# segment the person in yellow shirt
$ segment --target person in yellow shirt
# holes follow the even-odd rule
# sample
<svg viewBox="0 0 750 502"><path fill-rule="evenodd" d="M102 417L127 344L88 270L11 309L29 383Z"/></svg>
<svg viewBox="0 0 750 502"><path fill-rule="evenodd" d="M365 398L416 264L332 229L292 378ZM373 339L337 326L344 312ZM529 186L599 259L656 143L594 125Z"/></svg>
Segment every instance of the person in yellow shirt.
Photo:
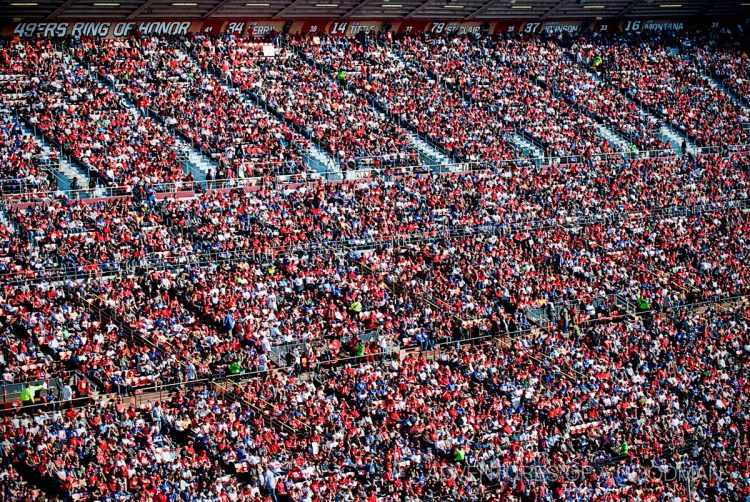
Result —
<svg viewBox="0 0 750 502"><path fill-rule="evenodd" d="M34 404L34 397L37 391L43 389L44 386L31 385L27 383L24 386L21 391L20 397L22 406L28 406Z"/></svg>

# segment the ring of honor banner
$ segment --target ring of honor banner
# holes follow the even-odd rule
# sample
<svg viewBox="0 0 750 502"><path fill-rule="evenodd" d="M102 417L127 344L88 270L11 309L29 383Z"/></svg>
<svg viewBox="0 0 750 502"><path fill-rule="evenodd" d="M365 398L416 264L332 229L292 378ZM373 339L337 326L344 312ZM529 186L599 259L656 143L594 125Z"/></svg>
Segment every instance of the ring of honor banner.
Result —
<svg viewBox="0 0 750 502"><path fill-rule="evenodd" d="M70 36L113 38L133 36L137 34L150 35L183 35L205 33L216 35L224 33L233 33L244 36L264 37L273 32L287 31L292 34L307 34L316 33L334 36L349 36L364 32L386 31L404 34L469 35L515 33L576 33L583 30L626 32L657 31L682 31L698 25L690 25L683 20L653 20L643 19L582 21L566 20L519 20L467 21L397 20L327 20L323 19L305 20L232 20L210 19L211 20L94 21L22 22L1 26L0 33L4 36L15 36L23 38L38 37L52 38ZM726 25L718 21L707 21L702 24L717 27Z"/></svg>

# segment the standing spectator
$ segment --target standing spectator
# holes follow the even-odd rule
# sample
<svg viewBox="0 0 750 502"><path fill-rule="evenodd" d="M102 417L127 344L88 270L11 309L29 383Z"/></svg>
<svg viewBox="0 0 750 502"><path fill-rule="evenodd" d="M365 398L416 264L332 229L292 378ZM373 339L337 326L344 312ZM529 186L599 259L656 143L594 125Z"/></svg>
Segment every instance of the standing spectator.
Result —
<svg viewBox="0 0 750 502"><path fill-rule="evenodd" d="M157 426L157 430L160 431L162 430L163 418L164 417L162 408L160 402L157 401L151 411L151 417L153 421Z"/></svg>
<svg viewBox="0 0 750 502"><path fill-rule="evenodd" d="M185 378L188 383L188 386L190 386L192 381L197 380L197 373L196 368L192 361L185 364Z"/></svg>
<svg viewBox="0 0 750 502"><path fill-rule="evenodd" d="M67 408L68 406L72 404L72 400L73 392L72 387L68 381L60 390L60 400L62 403L63 408Z"/></svg>
<svg viewBox="0 0 750 502"><path fill-rule="evenodd" d="M224 324L225 331L231 335L233 335L235 324L235 320L232 311L234 309L230 309L226 314L224 318L223 324Z"/></svg>
<svg viewBox="0 0 750 502"><path fill-rule="evenodd" d="M263 477L264 487L269 494L273 502L278 502L276 491L277 480L274 473L269 466L267 466Z"/></svg>
<svg viewBox="0 0 750 502"><path fill-rule="evenodd" d="M32 385L27 383L23 387L20 396L22 406L29 406L34 404L34 400L36 392L44 388L44 386Z"/></svg>

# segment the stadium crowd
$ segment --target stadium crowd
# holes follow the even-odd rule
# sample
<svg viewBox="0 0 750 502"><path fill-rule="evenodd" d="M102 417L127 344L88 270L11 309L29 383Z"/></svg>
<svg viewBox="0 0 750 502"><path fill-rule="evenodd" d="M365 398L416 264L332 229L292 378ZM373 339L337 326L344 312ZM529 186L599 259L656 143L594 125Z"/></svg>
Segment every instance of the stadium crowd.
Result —
<svg viewBox="0 0 750 502"><path fill-rule="evenodd" d="M457 160L475 162L504 160L517 157L516 148L509 139L512 129L496 114L481 104L463 101L460 96L434 77L400 59L387 45L368 43L368 38L361 44L354 38L324 37L317 43L307 38L295 38L290 41L294 47L316 61L333 74L342 75L352 92L372 100L402 124L408 125L420 135L430 140Z"/></svg>
<svg viewBox="0 0 750 502"><path fill-rule="evenodd" d="M191 444L175 444L160 426L158 415L152 407L137 408L118 400L82 408L50 411L31 418L3 419L2 428L3 443L9 446L5 456L21 469L27 471L44 486L47 496L61 496L67 500L132 500L136 497L163 500L176 497L186 497L193 500L237 500L243 489L201 451L196 451Z"/></svg>
<svg viewBox="0 0 750 502"><path fill-rule="evenodd" d="M355 345L367 333L379 333L363 351L395 345L428 347L455 337L455 329L474 325L479 331L510 332L529 325L525 315L528 309L568 305L573 320L594 318L614 307L613 297L642 309L664 309L688 303L718 300L746 295L749 288L744 257L748 220L740 209L722 208L702 214L640 216L608 222L592 222L582 225L457 235L446 240L420 240L395 248L381 247L362 254L352 251L339 255L321 251L281 255L268 261L262 258L232 265L192 266L177 274L154 271L102 282L78 293L125 324L94 322L66 302L68 296L52 288L47 294L52 304L20 309L25 329L33 328L40 343L25 345L25 352L10 343L7 356L23 357L15 365L34 369L37 377L45 375L45 362L70 359L73 367L113 389L122 384L125 390L158 382L176 382L185 379L181 366L195 358L201 362L190 373L190 379L227 372L234 362L245 371L268 371L272 346L295 345L310 360L356 353ZM339 344L334 354L315 353L305 344L335 339ZM10 290L8 308L13 312L31 291L16 287ZM21 340L34 337L21 334L12 317L7 330ZM59 324L71 326L55 338L48 335ZM52 357L38 351L42 342L52 350ZM86 353L87 337L92 337L94 350ZM606 305L603 312L596 311L603 298ZM319 343L316 348L326 352L329 347Z"/></svg>
<svg viewBox="0 0 750 502"><path fill-rule="evenodd" d="M87 64L116 80L124 94L141 110L154 111L165 119L167 125L173 127L194 143L198 149L220 160L219 168L214 175L215 179L246 178L271 174L276 175L291 174L305 170L303 159L305 140L261 108L246 104L239 94L225 89L215 77L206 73L173 41L147 37L142 39L97 41L86 39L74 47L78 56Z"/></svg>
<svg viewBox="0 0 750 502"><path fill-rule="evenodd" d="M53 41L37 39L6 42L0 51L0 72L17 78L0 80L0 99L9 94L15 97L19 92L24 95L22 100L13 99L11 107L39 132L87 167L92 177L97 176L106 184L115 186L132 185L141 182L151 184L184 180L188 178L177 158L174 139L164 127L149 118L134 116L117 94L99 82L96 76L74 62L54 46Z"/></svg>
<svg viewBox="0 0 750 502"><path fill-rule="evenodd" d="M748 356L747 307L694 311L677 309L667 315L546 333L507 344L488 344L444 349L435 358L419 355L322 371L312 380L281 373L227 387L197 387L174 394L169 400L144 404L137 410L120 402L67 411L7 422L3 436L10 456L67 492L85 492L96 497L129 497L141 490L167 495L185 493L202 500L260 500L261 495L274 499L319 500L404 497L408 500L481 500L498 496L508 500L611 497L649 499L658 493L685 499L686 488L675 472L697 464L705 469L692 488L698 497L748 495L750 476L746 462L733 461L747 444L748 405L743 375ZM240 487L222 475L229 471L244 481ZM293 427L307 431L303 436L289 433Z"/></svg>
<svg viewBox="0 0 750 502"><path fill-rule="evenodd" d="M69 267L90 271L144 263L152 259L188 260L190 256L250 252L269 255L281 250L314 248L331 243L387 242L417 235L424 237L488 227L507 230L530 225L568 225L593 219L619 217L623 214L658 213L675 207L738 202L748 198L748 162L742 154L736 153L685 158L674 156L647 158L625 158L538 166L528 163L508 163L499 174L479 171L432 176L377 177L351 182L212 190L184 198L155 199L153 191L141 188L128 197L88 200L61 199L40 203L15 204L9 215L17 231L7 242L14 249L31 246L30 253L12 253L0 262L6 272L39 274L50 268Z"/></svg>
<svg viewBox="0 0 750 502"><path fill-rule="evenodd" d="M54 186L54 177L51 172L55 159L45 159L45 155L36 140L31 136L25 133L21 125L10 113L0 113L0 194L6 196L18 193L23 193L52 190Z"/></svg>
<svg viewBox="0 0 750 502"><path fill-rule="evenodd" d="M548 155L590 155L595 153L612 151L612 146L597 131L591 119L560 98L554 96L550 90L533 82L530 78L516 71L508 63L513 55L513 44L498 40L495 47L466 38L433 38L424 40L414 37L400 40L399 50L404 60L415 63L428 72L450 83L472 100L499 117L506 123L522 130L544 146Z"/></svg>
<svg viewBox="0 0 750 502"><path fill-rule="evenodd" d="M561 46L559 42L553 39L543 43L533 40L519 42L511 46L511 51L507 46L495 47L501 58L509 58L512 64L561 94L578 108L592 114L599 121L605 123L632 144L643 150L662 150L670 147L659 136L658 121L642 112L635 103L629 100L621 93L600 80L592 79L584 65L592 64L592 50L585 41L577 41L568 49Z"/></svg>
<svg viewBox="0 0 750 502"><path fill-rule="evenodd" d="M74 500L317 501L360 500L628 500L745 499L750 497L748 366L750 355L748 240L748 159L736 146L744 141L742 109L703 79L698 67L649 40L435 37L369 38L297 37L275 45L226 34L185 39L72 40L70 55L42 40L2 42L0 51L0 91L17 114L113 184L128 184L127 195L82 200L56 196L6 200L8 223L0 222L0 366L5 390L21 384L20 403L5 403L0 424L0 496ZM189 191L157 197L159 182L187 180L173 148L175 130L217 160L227 179L302 171L300 130L351 169L415 163L409 130L418 132L461 160L478 160L489 170L398 177L387 171L357 181L220 186L195 182ZM657 125L607 79L684 127L699 143L732 146L710 155L611 153L597 123L610 127L641 150L663 147ZM2 172L15 179L36 177L33 146L9 115L0 132L8 137ZM510 139L518 133L541 143L550 154L579 156L570 162L499 162L516 154ZM270 113L245 102L222 81L270 105ZM122 94L144 113L137 117L125 105ZM594 89L602 99L583 103ZM596 81L586 65L607 77Z"/></svg>
<svg viewBox="0 0 750 502"><path fill-rule="evenodd" d="M747 53L737 50L719 50L701 49L698 56L700 62L706 66L711 75L715 76L725 86L746 104L750 103L750 81L747 76L750 75L750 61Z"/></svg>
<svg viewBox="0 0 750 502"><path fill-rule="evenodd" d="M657 43L630 41L615 37L598 41L592 39L589 64L595 56L602 60L601 69L604 76L638 101L650 107L683 130L700 145L709 146L721 145L726 146L748 144L748 133L743 127L750 119L746 110L737 105L719 88L711 84L705 75L701 73L698 65L677 48L667 46ZM682 50L691 51L691 43L688 38Z"/></svg>
<svg viewBox="0 0 750 502"><path fill-rule="evenodd" d="M274 48L276 54L270 58L259 54L257 42L241 39L230 34L217 38L197 36L192 48L193 54L204 67L216 68L242 90L252 92L289 121L306 130L313 141L320 144L346 168L416 165L417 160L411 138L401 126L370 107L365 99L349 92L343 87L338 85L333 77L322 72L299 54L287 48Z"/></svg>

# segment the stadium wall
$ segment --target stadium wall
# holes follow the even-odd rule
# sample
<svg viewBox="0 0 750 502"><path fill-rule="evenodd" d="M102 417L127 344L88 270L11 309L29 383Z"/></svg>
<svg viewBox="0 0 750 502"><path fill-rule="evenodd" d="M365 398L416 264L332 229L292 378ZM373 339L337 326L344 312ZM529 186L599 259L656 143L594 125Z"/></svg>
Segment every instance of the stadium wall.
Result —
<svg viewBox="0 0 750 502"><path fill-rule="evenodd" d="M92 36L107 38L124 37L136 34L171 35L186 35L192 33L209 33L213 34L230 33L262 37L274 31L295 34L321 33L336 36L355 35L361 32L377 32L383 30L400 33L467 34L535 33L543 31L551 33L574 33L584 30L607 32L678 31L702 27L718 28L733 25L732 21L710 20L694 21L659 19L645 19L575 20L503 20L489 21L389 20L338 20L332 19L282 20L220 19L198 20L163 19L150 21L125 21L121 20L101 21L21 22L3 25L0 32L3 36L36 37Z"/></svg>

